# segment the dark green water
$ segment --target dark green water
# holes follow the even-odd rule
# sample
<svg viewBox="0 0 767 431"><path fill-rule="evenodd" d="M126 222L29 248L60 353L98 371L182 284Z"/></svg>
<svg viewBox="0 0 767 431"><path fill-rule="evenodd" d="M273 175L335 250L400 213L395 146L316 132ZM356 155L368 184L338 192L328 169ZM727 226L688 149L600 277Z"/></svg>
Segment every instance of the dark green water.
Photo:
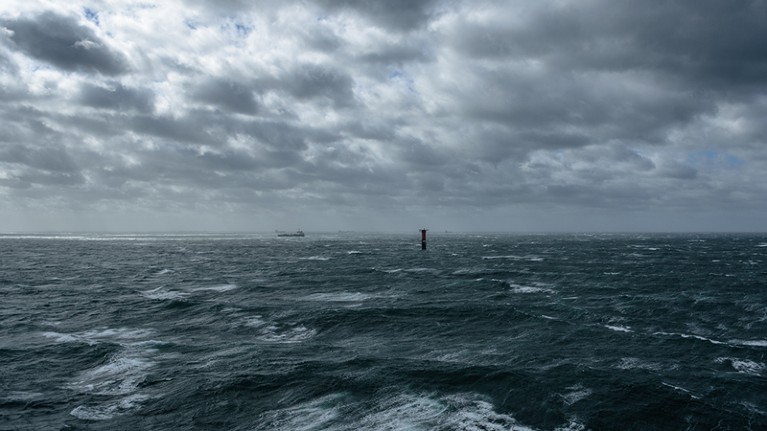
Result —
<svg viewBox="0 0 767 431"><path fill-rule="evenodd" d="M429 249L421 252L418 232L408 236L348 234L309 234L304 238L277 238L270 235L165 235L0 236L0 429L25 430L131 429L182 430L524 430L767 429L767 235L430 235Z"/></svg>

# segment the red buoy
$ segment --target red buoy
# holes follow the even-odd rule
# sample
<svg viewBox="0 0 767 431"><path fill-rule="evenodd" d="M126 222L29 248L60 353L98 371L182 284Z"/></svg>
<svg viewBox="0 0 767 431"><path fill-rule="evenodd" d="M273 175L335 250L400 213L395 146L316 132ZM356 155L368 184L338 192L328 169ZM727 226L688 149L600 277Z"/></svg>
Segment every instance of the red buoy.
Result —
<svg viewBox="0 0 767 431"><path fill-rule="evenodd" d="M427 229L420 229L421 235L421 242L422 250L425 250L426 248L426 235Z"/></svg>

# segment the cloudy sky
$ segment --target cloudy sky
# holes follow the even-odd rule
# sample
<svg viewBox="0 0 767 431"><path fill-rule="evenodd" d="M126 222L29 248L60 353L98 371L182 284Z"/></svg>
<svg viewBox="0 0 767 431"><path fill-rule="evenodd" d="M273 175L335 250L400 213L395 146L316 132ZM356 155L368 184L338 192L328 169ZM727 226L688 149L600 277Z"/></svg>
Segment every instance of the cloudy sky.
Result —
<svg viewBox="0 0 767 431"><path fill-rule="evenodd" d="M208 230L269 231L273 229L411 231L425 225L435 230L502 231L765 231L767 222L767 0L556 0L546 1L418 0L161 0L2 0L0 7L0 232L55 230Z"/></svg>

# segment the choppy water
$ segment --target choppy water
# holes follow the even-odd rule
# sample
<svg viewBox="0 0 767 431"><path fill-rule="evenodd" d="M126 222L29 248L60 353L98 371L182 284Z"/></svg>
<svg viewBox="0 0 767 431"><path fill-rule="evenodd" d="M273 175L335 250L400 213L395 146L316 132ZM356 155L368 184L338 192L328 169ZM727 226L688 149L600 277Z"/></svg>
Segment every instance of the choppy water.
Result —
<svg viewBox="0 0 767 431"><path fill-rule="evenodd" d="M269 235L164 235L0 236L0 429L56 430L60 429L395 430L767 429L767 235L572 235L568 236L430 235L429 251L421 251L417 232L410 236L339 234L277 239Z"/></svg>

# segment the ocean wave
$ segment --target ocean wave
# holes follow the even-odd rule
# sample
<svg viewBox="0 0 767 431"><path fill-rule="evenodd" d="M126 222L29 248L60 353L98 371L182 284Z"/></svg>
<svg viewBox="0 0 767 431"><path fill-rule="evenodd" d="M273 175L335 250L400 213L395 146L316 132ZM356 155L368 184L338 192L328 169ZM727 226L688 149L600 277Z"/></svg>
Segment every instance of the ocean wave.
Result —
<svg viewBox="0 0 767 431"><path fill-rule="evenodd" d="M327 261L331 260L331 257L316 255L317 256L300 257L299 260L318 261Z"/></svg>
<svg viewBox="0 0 767 431"><path fill-rule="evenodd" d="M606 328L615 331L620 332L624 332L628 333L635 332L628 327L617 325L604 325Z"/></svg>
<svg viewBox="0 0 767 431"><path fill-rule="evenodd" d="M565 393L560 395L565 405L569 406L574 404L582 400L587 398L593 394L592 390L583 386L582 384L578 384L573 386L567 387L569 391Z"/></svg>
<svg viewBox="0 0 767 431"><path fill-rule="evenodd" d="M78 406L71 411L70 415L82 420L95 421L101 421L113 419L116 416L124 414L139 407L144 402L152 398L145 395L137 394L131 396L125 397L116 401L102 404L91 404Z"/></svg>
<svg viewBox="0 0 767 431"><path fill-rule="evenodd" d="M144 338L152 335L154 331L146 329L120 328L104 328L72 333L63 333L50 331L41 333L41 335L47 338L52 338L56 342L61 343L82 342L93 345L99 342L109 341L116 342L122 342Z"/></svg>
<svg viewBox="0 0 767 431"><path fill-rule="evenodd" d="M167 290L163 287L159 287L154 289L142 292L141 295L148 299L159 300L181 300L187 298L189 295L189 293L172 290Z"/></svg>
<svg viewBox="0 0 767 431"><path fill-rule="evenodd" d="M324 293L315 293L303 297L304 300L326 302L359 302L375 298L379 298L383 296L379 295L375 295L358 292L330 292Z"/></svg>
<svg viewBox="0 0 767 431"><path fill-rule="evenodd" d="M765 369L765 364L747 359L743 359L728 357L715 358L715 363L729 363L731 367L740 373L752 375L756 376L760 376Z"/></svg>
<svg viewBox="0 0 767 431"><path fill-rule="evenodd" d="M508 260L523 261L538 262L545 261L543 257L532 255L521 256L515 255L490 255L486 256L482 256L481 259L486 260Z"/></svg>
<svg viewBox="0 0 767 431"><path fill-rule="evenodd" d="M262 415L256 429L282 431L332 429L341 431L364 430L425 430L434 429L476 431L510 430L521 431L533 431L534 429L519 423L512 415L496 412L493 404L477 394L455 394L439 396L432 394L413 394L405 393L378 398L372 403L356 400L347 394L339 393L325 396L291 407L272 411ZM566 430L582 429L571 423L557 429Z"/></svg>
<svg viewBox="0 0 767 431"><path fill-rule="evenodd" d="M732 340L731 343L736 345L752 347L767 347L767 340Z"/></svg>
<svg viewBox="0 0 767 431"><path fill-rule="evenodd" d="M706 341L713 344L722 345L726 345L727 343L719 341L698 335L681 333L672 333L659 331L652 334L654 335L669 336L680 337L686 339L694 339L702 341Z"/></svg>
<svg viewBox="0 0 767 431"><path fill-rule="evenodd" d="M207 291L224 292L233 290L238 288L237 284L232 283L228 284L225 284L194 288L191 290L196 291Z"/></svg>

